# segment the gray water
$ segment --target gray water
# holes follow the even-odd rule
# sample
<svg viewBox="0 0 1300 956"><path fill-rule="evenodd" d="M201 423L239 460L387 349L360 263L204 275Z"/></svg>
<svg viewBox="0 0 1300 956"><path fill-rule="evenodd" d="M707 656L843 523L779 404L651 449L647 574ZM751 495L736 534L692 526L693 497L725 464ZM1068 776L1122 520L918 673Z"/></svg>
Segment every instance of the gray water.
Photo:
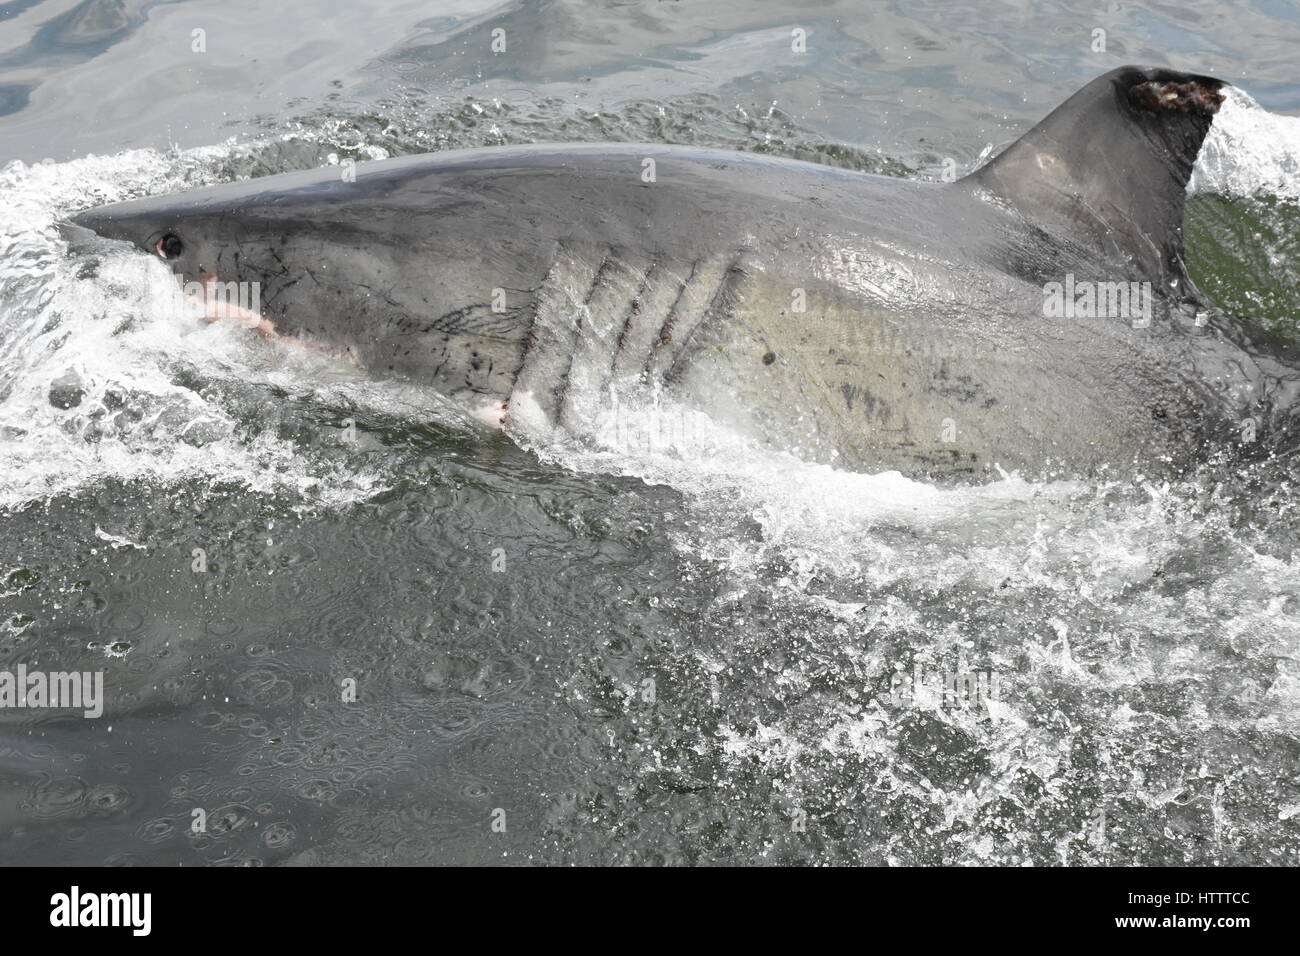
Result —
<svg viewBox="0 0 1300 956"><path fill-rule="evenodd" d="M1288 2L1151 4L671 2L298 3L14 0L0 4L0 258L0 668L103 672L105 713L0 708L0 861L13 864L556 863L1295 864L1300 843L1300 579L1295 455L1248 465L1212 461L1178 485L1143 479L1031 481L1014 474L981 486L943 488L893 474L849 474L763 450L677 408L642 410L589 441L529 433L489 437L424 387L366 381L312 357L287 356L220 325L196 329L167 307L163 266L131 255L92 266L68 252L52 223L86 205L286 170L454 147L540 141L638 140L749 149L920 179L970 171L1096 74L1130 61L1213 74L1239 84L1201 158L1188 228L1196 280L1243 321L1286 339L1297 321L1300 6ZM964 675L992 692L975 701L910 690L915 672Z"/></svg>

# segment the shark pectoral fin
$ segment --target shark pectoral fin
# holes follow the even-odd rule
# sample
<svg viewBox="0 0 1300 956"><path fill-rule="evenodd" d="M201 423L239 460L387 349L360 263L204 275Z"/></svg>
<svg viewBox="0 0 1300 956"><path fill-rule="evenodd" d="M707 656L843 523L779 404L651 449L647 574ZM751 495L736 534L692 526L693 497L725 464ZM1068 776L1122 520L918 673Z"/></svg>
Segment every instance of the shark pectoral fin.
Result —
<svg viewBox="0 0 1300 956"><path fill-rule="evenodd" d="M1168 284L1184 280L1182 229L1186 187L1198 152L1224 97L1221 80L1168 70L1128 66L1111 71L1081 89L995 159L960 182L1000 197L1025 219L1048 234L1097 251L1099 258L1118 254L1135 265L1132 276Z"/></svg>

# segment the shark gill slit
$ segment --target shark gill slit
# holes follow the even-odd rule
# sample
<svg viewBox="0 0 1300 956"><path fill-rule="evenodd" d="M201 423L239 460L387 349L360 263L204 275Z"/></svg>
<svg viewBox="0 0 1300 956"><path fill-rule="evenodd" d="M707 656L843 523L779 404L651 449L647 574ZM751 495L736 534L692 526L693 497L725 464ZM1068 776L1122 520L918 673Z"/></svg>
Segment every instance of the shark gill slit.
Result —
<svg viewBox="0 0 1300 956"><path fill-rule="evenodd" d="M570 370L564 404L561 408L561 423L570 425L572 416L595 412L605 405L620 354L641 322L642 302L656 274L655 258L628 250L615 250L610 259L610 267L603 272L589 299L582 317L583 326Z"/></svg>
<svg viewBox="0 0 1300 956"><path fill-rule="evenodd" d="M646 362L645 377L648 382L663 381L665 374L674 363L677 356L676 345L688 338L705 314L712 299L726 278L725 262L717 256L693 262L690 274L664 319Z"/></svg>
<svg viewBox="0 0 1300 956"><path fill-rule="evenodd" d="M717 276L711 270L709 274L711 281L706 285L712 291L698 300L700 307L692 309L688 321L680 324L672 337L672 354L661 366L660 370L663 383L668 384L674 382L684 369L691 341L699 330L710 320L724 315L727 305L736 299L741 284L747 274L744 268L744 252L739 251L726 258L718 257L710 260L710 265L718 268Z"/></svg>
<svg viewBox="0 0 1300 956"><path fill-rule="evenodd" d="M583 391L586 384L582 379L587 372L590 353L597 349L603 317L610 291L616 287L621 260L617 250L607 249L603 253L579 306L570 318L573 331L567 362L555 388L554 397L555 405L551 420L557 424L568 424L573 410L573 402L580 397L574 393Z"/></svg>
<svg viewBox="0 0 1300 956"><path fill-rule="evenodd" d="M573 320L573 306L577 303L570 289L584 289L584 302L595 283L600 268L591 266L592 257L573 255L563 244L557 244L550 269L538 287L533 303L533 319L507 407L514 402L516 396L530 393L548 419L555 422L563 380L572 358L573 347L578 335L577 323Z"/></svg>
<svg viewBox="0 0 1300 956"><path fill-rule="evenodd" d="M645 383L653 351L681 298L683 291L695 269L695 265L656 257L648 265L642 285L631 298L624 312L622 329L608 366L604 384L612 386L616 394Z"/></svg>

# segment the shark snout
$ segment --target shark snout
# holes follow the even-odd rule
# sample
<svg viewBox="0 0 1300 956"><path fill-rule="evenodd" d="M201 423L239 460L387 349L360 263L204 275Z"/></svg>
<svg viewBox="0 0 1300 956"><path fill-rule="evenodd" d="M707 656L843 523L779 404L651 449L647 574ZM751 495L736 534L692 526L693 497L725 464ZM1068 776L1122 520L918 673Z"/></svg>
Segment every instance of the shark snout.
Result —
<svg viewBox="0 0 1300 956"><path fill-rule="evenodd" d="M135 248L136 244L126 232L119 227L115 229L113 219L96 214L93 209L55 223L57 230L72 252L84 254L122 251L122 244L127 244Z"/></svg>
<svg viewBox="0 0 1300 956"><path fill-rule="evenodd" d="M68 245L70 250L74 252L85 252L92 251L94 245L105 242L104 238L93 230L73 220L58 220L55 225L60 235Z"/></svg>

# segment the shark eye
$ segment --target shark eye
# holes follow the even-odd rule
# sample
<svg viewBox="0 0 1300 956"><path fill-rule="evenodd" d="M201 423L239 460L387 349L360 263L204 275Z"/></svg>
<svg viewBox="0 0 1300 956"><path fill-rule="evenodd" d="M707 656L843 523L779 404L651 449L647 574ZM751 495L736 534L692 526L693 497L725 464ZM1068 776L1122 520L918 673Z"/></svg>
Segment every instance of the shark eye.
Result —
<svg viewBox="0 0 1300 956"><path fill-rule="evenodd" d="M172 233L168 233L160 238L155 244L155 249L159 256L167 261L178 258L184 252L184 244L178 236Z"/></svg>

